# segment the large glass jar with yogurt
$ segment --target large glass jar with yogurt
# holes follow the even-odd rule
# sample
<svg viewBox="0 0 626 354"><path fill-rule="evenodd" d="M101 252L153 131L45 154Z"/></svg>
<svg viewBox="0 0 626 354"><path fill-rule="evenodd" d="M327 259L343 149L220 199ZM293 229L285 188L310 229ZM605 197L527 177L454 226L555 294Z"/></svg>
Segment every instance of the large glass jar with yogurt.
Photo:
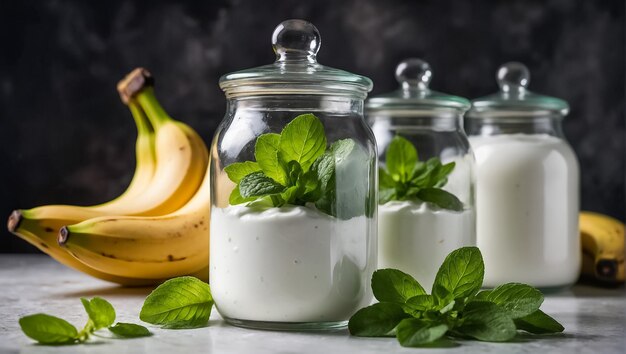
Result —
<svg viewBox="0 0 626 354"><path fill-rule="evenodd" d="M395 268L410 274L427 290L431 288L438 268L450 252L461 247L475 245L474 181L474 157L462 125L462 116L470 106L470 102L463 98L433 91L429 87L432 74L429 64L419 59L407 59L396 67L396 78L401 86L398 90L369 99L366 104L366 114L377 140L380 165L379 182L379 253L378 260L380 268Z"/></svg>
<svg viewBox="0 0 626 354"><path fill-rule="evenodd" d="M484 284L489 287L508 282L521 282L542 288L562 287L574 283L579 275L581 256L578 226L579 200L579 168L575 154L563 135L561 123L570 108L564 100L532 93L527 88L530 76L526 67L519 63L507 63L497 71L497 81L501 91L492 95L474 100L472 108L466 116L466 126L477 161L477 242L483 254L486 270Z"/></svg>
<svg viewBox="0 0 626 354"><path fill-rule="evenodd" d="M312 24L299 20L289 20L280 24L273 33L272 42L277 58L276 63L225 75L219 81L227 99L227 112L216 133L211 149L211 168L212 186L210 228L210 282L217 309L227 322L239 326L267 329L323 330L345 327L350 316L371 301L370 278L376 267L377 242L376 237L376 176L377 170L376 147L373 135L363 116L363 101L373 85L368 78L317 64L316 57L320 44L320 35Z"/></svg>

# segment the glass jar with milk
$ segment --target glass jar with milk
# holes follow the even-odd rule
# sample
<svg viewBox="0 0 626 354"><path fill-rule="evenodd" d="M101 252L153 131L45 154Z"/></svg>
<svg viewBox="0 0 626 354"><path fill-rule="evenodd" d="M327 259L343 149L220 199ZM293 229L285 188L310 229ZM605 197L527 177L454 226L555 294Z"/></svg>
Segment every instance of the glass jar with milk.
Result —
<svg viewBox="0 0 626 354"><path fill-rule="evenodd" d="M475 245L474 180L474 157L462 125L462 116L470 106L469 101L463 98L433 91L429 87L432 74L429 64L419 59L407 59L396 67L396 78L401 87L395 91L369 99L366 105L366 114L377 140L380 165L379 182L379 224L378 228L379 248L379 268L395 268L410 274L429 290L433 282L439 266L450 252L460 247Z"/></svg>
<svg viewBox="0 0 626 354"><path fill-rule="evenodd" d="M563 135L561 123L570 108L564 100L532 93L527 88L530 76L526 67L519 63L507 63L497 71L497 81L501 91L492 95L474 100L472 109L466 114L466 126L477 161L477 242L483 254L486 270L484 284L490 286L508 282L521 282L545 289L570 285L575 282L579 274L581 255L578 225L579 201L579 168L575 154Z"/></svg>
<svg viewBox="0 0 626 354"><path fill-rule="evenodd" d="M376 267L376 191L377 155L373 134L363 118L363 101L373 85L368 78L317 64L316 57L320 44L320 34L312 24L298 19L282 22L275 30L272 40L277 57L276 63L225 75L219 80L227 98L227 112L216 133L211 149L211 168L212 186L210 232L210 282L217 309L227 322L239 326L267 329L321 330L345 327L351 315L371 301L370 278Z"/></svg>

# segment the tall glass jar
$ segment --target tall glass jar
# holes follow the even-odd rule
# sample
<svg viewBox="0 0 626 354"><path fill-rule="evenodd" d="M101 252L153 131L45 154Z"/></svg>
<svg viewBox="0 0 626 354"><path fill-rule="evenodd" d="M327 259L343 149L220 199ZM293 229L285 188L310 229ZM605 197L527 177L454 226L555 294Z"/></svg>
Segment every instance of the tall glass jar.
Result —
<svg viewBox="0 0 626 354"><path fill-rule="evenodd" d="M413 275L427 291L431 288L438 268L450 252L461 247L475 245L474 179L474 157L462 125L462 116L470 106L469 101L463 98L433 91L429 87L432 73L428 63L418 59L407 59L396 67L396 78L401 87L396 91L369 99L366 105L366 114L377 140L380 164L379 185L379 253L378 260L380 268L395 268Z"/></svg>
<svg viewBox="0 0 626 354"><path fill-rule="evenodd" d="M227 112L217 131L212 144L210 172L212 177L210 259L210 282L217 309L227 322L243 327L291 330L319 330L345 327L350 316L371 301L370 278L376 267L376 178L377 164L375 138L363 118L363 101L373 85L368 78L317 64L316 54L320 46L320 34L313 25L301 20L289 20L280 24L273 33L272 42L277 58L276 63L225 75L219 81L227 99Z"/></svg>
<svg viewBox="0 0 626 354"><path fill-rule="evenodd" d="M500 91L492 95L474 100L472 109L466 115L466 125L477 160L477 242L483 254L486 268L484 286L493 286L508 282L521 282L542 288L562 287L574 283L579 275L581 256L578 226L579 200L579 168L575 154L563 135L561 123L569 108L566 102L556 98L535 94L527 90L530 76L526 67L519 63L507 63L498 70L497 79Z"/></svg>

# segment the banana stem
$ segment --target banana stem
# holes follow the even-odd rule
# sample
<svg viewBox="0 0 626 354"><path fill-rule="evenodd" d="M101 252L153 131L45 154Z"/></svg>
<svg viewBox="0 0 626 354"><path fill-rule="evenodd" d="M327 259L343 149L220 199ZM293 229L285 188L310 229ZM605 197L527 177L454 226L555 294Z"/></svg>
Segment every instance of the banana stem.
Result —
<svg viewBox="0 0 626 354"><path fill-rule="evenodd" d="M172 120L160 104L154 95L154 91L152 87L146 87L137 94L136 99L139 104L143 110L146 114L150 122L155 129L157 129L164 124Z"/></svg>
<svg viewBox="0 0 626 354"><path fill-rule="evenodd" d="M144 111L143 111L141 107L135 100L131 100L128 104L130 110L136 124L137 130L139 134L148 133L155 131L154 130Z"/></svg>

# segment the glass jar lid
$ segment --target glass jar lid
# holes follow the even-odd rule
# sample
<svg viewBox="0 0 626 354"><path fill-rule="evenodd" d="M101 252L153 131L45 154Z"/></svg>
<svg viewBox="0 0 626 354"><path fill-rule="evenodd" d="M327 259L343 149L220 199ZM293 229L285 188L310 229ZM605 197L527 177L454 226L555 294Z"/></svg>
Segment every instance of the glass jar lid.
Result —
<svg viewBox="0 0 626 354"><path fill-rule="evenodd" d="M473 100L471 110L467 113L467 117L514 117L550 115L558 114L564 117L569 111L569 104L565 101L554 97L537 94L530 91L527 88L530 81L530 72L524 64L516 62L510 62L501 66L496 75L496 79L500 88L499 92L480 98Z"/></svg>
<svg viewBox="0 0 626 354"><path fill-rule="evenodd" d="M272 45L277 58L273 64L247 69L224 75L220 78L219 83L227 98L232 98L261 95L330 95L349 96L364 100L373 85L369 78L318 64L316 56L321 44L320 34L316 27L307 21L292 19L283 22L276 27L272 36Z"/></svg>
<svg viewBox="0 0 626 354"><path fill-rule="evenodd" d="M428 87L432 78L432 71L428 63L420 59L412 58L402 61L396 68L395 76L401 88L391 92L370 98L366 103L366 107L370 112L391 111L395 113L404 112L411 114L421 112L431 114L435 111L452 111L461 114L470 108L470 102L464 98L434 91Z"/></svg>

